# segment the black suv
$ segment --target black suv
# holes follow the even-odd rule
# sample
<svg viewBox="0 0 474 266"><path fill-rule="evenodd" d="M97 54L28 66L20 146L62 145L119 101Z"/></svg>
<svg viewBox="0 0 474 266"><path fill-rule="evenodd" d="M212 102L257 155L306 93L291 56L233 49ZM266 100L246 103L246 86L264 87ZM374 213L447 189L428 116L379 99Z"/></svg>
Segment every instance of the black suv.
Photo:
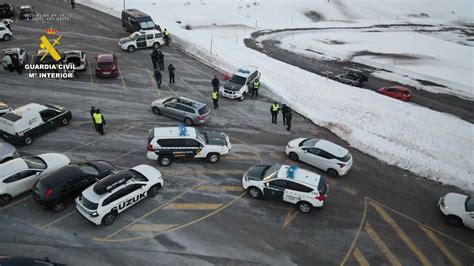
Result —
<svg viewBox="0 0 474 266"><path fill-rule="evenodd" d="M13 17L15 16L15 12L14 8L11 4L7 3L3 3L5 4L0 4L0 18L8 18Z"/></svg>
<svg viewBox="0 0 474 266"><path fill-rule="evenodd" d="M56 212L60 212L64 210L65 206L65 202L72 200L81 194L83 190L117 169L113 165L105 161L94 161L92 162L88 162L69 165L59 169L49 174L44 176L38 180L33 189L33 194L35 199L42 208L52 210Z"/></svg>

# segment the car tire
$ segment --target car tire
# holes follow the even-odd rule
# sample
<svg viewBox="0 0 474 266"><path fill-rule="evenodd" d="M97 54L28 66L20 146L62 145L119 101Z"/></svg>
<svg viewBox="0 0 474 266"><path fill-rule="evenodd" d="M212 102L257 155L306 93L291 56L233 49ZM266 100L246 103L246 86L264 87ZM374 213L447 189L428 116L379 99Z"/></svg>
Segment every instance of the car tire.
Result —
<svg viewBox="0 0 474 266"><path fill-rule="evenodd" d="M220 158L220 154L216 153L209 153L206 157L207 160L211 163L216 163L218 162Z"/></svg>
<svg viewBox="0 0 474 266"><path fill-rule="evenodd" d="M252 187L247 188L247 190L249 194L252 198L258 199L262 197L262 193L261 190L254 186L250 186Z"/></svg>
<svg viewBox="0 0 474 266"><path fill-rule="evenodd" d="M458 226L462 225L462 219L457 216L453 215L449 215L445 218L448 220L446 220L448 225L455 227L460 227Z"/></svg>
<svg viewBox="0 0 474 266"><path fill-rule="evenodd" d="M335 178L333 177L338 177L339 175L337 171L335 169L329 168L327 171L327 173L329 176Z"/></svg>
<svg viewBox="0 0 474 266"><path fill-rule="evenodd" d="M5 41L9 41L11 39L11 35L7 34L6 33L3 37L4 42Z"/></svg>
<svg viewBox="0 0 474 266"><path fill-rule="evenodd" d="M184 121L184 123L188 126L192 126L193 124L193 120L189 118L185 118Z"/></svg>
<svg viewBox="0 0 474 266"><path fill-rule="evenodd" d="M309 213L311 210L313 206L308 202L304 201L302 201L297 204L299 211L303 213Z"/></svg>
<svg viewBox="0 0 474 266"><path fill-rule="evenodd" d="M160 187L158 184L157 185L153 185L147 192L147 196L150 197L154 197L158 194Z"/></svg>
<svg viewBox="0 0 474 266"><path fill-rule="evenodd" d="M168 166L171 165L172 161L172 160L171 156L167 155L161 155L161 157L160 155L158 159L160 164L160 165L164 166Z"/></svg>
<svg viewBox="0 0 474 266"><path fill-rule="evenodd" d="M109 226L113 224L115 221L117 214L115 212L111 212L109 213L102 218L101 224L105 226Z"/></svg>
<svg viewBox="0 0 474 266"><path fill-rule="evenodd" d="M159 108L157 107L153 107L152 109L153 113L157 115L161 115L161 112Z"/></svg>
<svg viewBox="0 0 474 266"><path fill-rule="evenodd" d="M153 45L154 50L155 49L159 49L161 46L159 42L155 42Z"/></svg>
<svg viewBox="0 0 474 266"><path fill-rule="evenodd" d="M239 98L238 97L239 101L244 101L246 97L246 93L243 93Z"/></svg>
<svg viewBox="0 0 474 266"><path fill-rule="evenodd" d="M58 213L62 212L65 208L65 204L62 202L57 202L53 207L53 209L52 210L57 213Z"/></svg>
<svg viewBox="0 0 474 266"><path fill-rule="evenodd" d="M1 205L5 205L7 204L11 201L12 197L11 196L7 194L2 194L4 195L0 195L0 207Z"/></svg>
<svg viewBox="0 0 474 266"><path fill-rule="evenodd" d="M31 145L33 142L33 138L29 136L27 136L23 141L24 144L27 145Z"/></svg>
<svg viewBox="0 0 474 266"><path fill-rule="evenodd" d="M64 126L68 125L69 123L69 119L67 118L63 118L61 121L61 125Z"/></svg>
<svg viewBox="0 0 474 266"><path fill-rule="evenodd" d="M132 45L131 45L127 47L127 51L129 52L133 52L135 49L136 48Z"/></svg>
<svg viewBox="0 0 474 266"><path fill-rule="evenodd" d="M289 158L294 161L299 161L299 159L298 155L294 152L290 152L289 154Z"/></svg>

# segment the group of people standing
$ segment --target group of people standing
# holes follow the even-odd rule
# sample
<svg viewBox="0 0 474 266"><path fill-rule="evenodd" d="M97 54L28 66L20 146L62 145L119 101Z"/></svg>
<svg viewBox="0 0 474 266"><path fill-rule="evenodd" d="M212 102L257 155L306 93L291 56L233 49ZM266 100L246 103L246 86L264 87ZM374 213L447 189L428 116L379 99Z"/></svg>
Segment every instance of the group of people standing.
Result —
<svg viewBox="0 0 474 266"><path fill-rule="evenodd" d="M151 54L152 64L153 62L154 73L155 79L159 88L161 88L162 80L162 75L160 71L160 70L164 70L164 55L160 50L156 49L155 48ZM171 84L175 83L175 68L171 63L168 67L169 77L169 83Z"/></svg>
<svg viewBox="0 0 474 266"><path fill-rule="evenodd" d="M272 122L273 124L277 124L277 120L278 114L281 109L283 120L283 125L287 125L287 131L291 131L292 117L293 113L292 108L284 104L280 107L280 106L276 101L271 105L270 110L272 117Z"/></svg>
<svg viewBox="0 0 474 266"><path fill-rule="evenodd" d="M12 53L14 54L6 54L3 59L6 65L7 65L7 69L11 72L14 72L15 69L18 73L18 74L22 74L23 70L23 65L22 65L18 56L16 53Z"/></svg>

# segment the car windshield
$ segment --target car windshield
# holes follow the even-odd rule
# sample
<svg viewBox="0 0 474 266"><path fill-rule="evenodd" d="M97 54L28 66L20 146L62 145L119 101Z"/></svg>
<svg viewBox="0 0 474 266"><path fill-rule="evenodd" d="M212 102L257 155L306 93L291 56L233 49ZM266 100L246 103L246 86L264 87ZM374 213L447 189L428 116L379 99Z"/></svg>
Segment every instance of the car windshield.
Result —
<svg viewBox="0 0 474 266"><path fill-rule="evenodd" d="M202 132L196 129L196 136L198 140L202 143L204 143L208 144L207 134L204 132Z"/></svg>
<svg viewBox="0 0 474 266"><path fill-rule="evenodd" d="M326 179L322 176L321 175L318 186L319 195L326 195L327 193L327 186L325 180Z"/></svg>
<svg viewBox="0 0 474 266"><path fill-rule="evenodd" d="M47 166L46 162L42 159L38 157L34 156L35 157L24 157L23 159L27 165L29 169L46 169L47 167Z"/></svg>
<svg viewBox="0 0 474 266"><path fill-rule="evenodd" d="M101 69L111 69L113 65L111 62L99 62L98 64L98 68Z"/></svg>
<svg viewBox="0 0 474 266"><path fill-rule="evenodd" d="M81 195L80 194L79 200L82 205L86 208L90 210L96 210L98 206L98 204L90 201L86 199L86 198Z"/></svg>
<svg viewBox="0 0 474 266"><path fill-rule="evenodd" d="M151 21L140 22L140 25L141 29L151 29L155 27L155 26L154 22L150 20Z"/></svg>
<svg viewBox="0 0 474 266"><path fill-rule="evenodd" d="M137 37L138 39L138 37L140 34L136 32L134 33L132 33L129 37L130 39L135 40Z"/></svg>
<svg viewBox="0 0 474 266"><path fill-rule="evenodd" d="M241 85L245 85L246 81L246 78L236 75L233 75L230 79L229 81L233 83L239 84Z"/></svg>
<svg viewBox="0 0 474 266"><path fill-rule="evenodd" d="M302 141L299 146L302 147L300 146L312 147L316 145L316 143L320 140L314 139L307 139L303 141Z"/></svg>
<svg viewBox="0 0 474 266"><path fill-rule="evenodd" d="M337 157L337 159L344 162L348 162L351 158L351 157L350 153L346 153L348 154L342 157Z"/></svg>
<svg viewBox="0 0 474 266"><path fill-rule="evenodd" d="M263 181L270 180L276 178L279 171L281 167L281 165L273 165L264 170L262 173L263 178L262 179Z"/></svg>
<svg viewBox="0 0 474 266"><path fill-rule="evenodd" d="M78 164L79 168L85 173L89 175L98 176L99 174L96 168L94 168L91 164L87 163L80 163L82 164Z"/></svg>
<svg viewBox="0 0 474 266"><path fill-rule="evenodd" d="M200 115L202 115L208 113L210 111L207 105L203 107L198 111Z"/></svg>

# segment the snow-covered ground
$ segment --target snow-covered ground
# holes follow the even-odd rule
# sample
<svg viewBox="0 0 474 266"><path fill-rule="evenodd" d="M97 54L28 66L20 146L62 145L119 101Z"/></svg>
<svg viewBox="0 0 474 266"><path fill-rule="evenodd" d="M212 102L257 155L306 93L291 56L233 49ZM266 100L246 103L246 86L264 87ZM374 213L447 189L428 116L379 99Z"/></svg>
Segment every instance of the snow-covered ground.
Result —
<svg viewBox="0 0 474 266"><path fill-rule="evenodd" d="M256 51L246 48L242 41L255 29L272 29L294 27L314 27L319 25L303 13L313 11L323 15L324 19L350 20L354 24L356 19L363 19L362 24L380 23L383 19L426 20L408 15L422 12L428 14L430 21L434 21L457 20L471 16L472 5L470 1L445 1L437 6L436 1L419 0L415 3L408 1L389 2L376 0L370 1L345 1L329 0L284 1L262 0L251 1L241 0L214 1L208 0L179 0L167 1L137 0L133 2L129 0L126 7L140 9L151 15L157 23L171 31L174 40L178 40L187 51L226 71L234 71L240 66L248 64L258 66L262 73L262 82L285 102L317 124L328 128L350 143L350 145L391 164L404 168L426 177L469 190L474 192L473 125L456 117L411 104L401 102L379 95L368 90L361 90L335 82L273 59ZM81 2L119 16L122 8L121 1L113 0L82 0ZM320 22L326 26L340 24L340 20ZM184 25L191 25L193 30L184 29ZM403 3L414 8L408 10ZM317 16L312 12L313 19Z"/></svg>

